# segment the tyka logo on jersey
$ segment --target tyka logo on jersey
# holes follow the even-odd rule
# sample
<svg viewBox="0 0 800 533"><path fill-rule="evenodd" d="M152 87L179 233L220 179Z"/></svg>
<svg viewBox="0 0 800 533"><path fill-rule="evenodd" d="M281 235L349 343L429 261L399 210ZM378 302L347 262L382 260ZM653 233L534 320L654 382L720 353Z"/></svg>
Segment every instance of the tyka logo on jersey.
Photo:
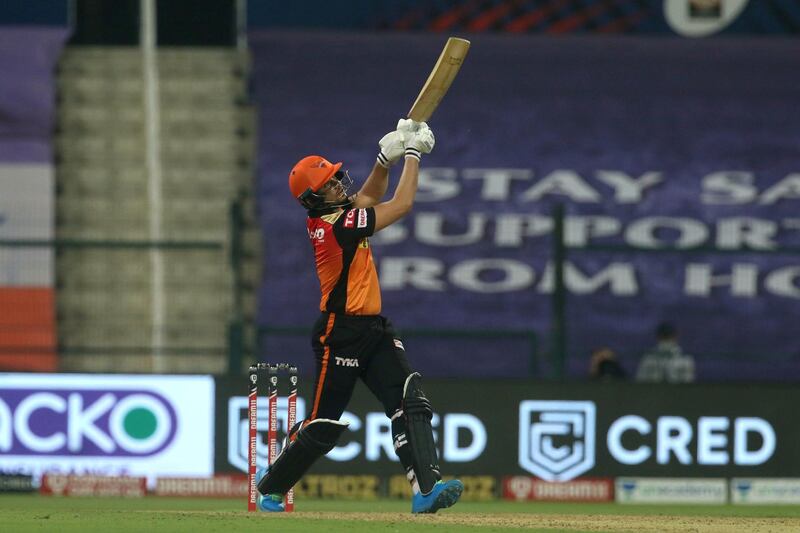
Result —
<svg viewBox="0 0 800 533"><path fill-rule="evenodd" d="M359 367L359 363L357 358L347 358L335 356L335 363L337 366L354 367Z"/></svg>

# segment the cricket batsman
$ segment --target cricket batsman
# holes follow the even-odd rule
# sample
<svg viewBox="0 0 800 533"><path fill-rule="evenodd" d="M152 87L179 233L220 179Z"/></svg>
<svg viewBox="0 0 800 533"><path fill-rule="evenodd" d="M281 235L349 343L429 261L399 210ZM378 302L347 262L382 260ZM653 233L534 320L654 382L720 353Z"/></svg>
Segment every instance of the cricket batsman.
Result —
<svg viewBox="0 0 800 533"><path fill-rule="evenodd" d="M348 424L338 421L350 399L357 380L361 379L382 404L391 422L394 448L413 490L411 513L432 513L455 504L464 490L460 480L442 481L431 425L433 410L423 391L420 374L413 371L408 363L402 342L388 319L381 315L381 296L378 278L368 237L403 218L412 208L417 190L420 158L432 151L436 140L427 123L401 119L396 130L385 135L379 142L380 151L371 172L358 193L347 195L352 180L340 162L333 164L321 156L313 155L301 159L289 173L289 186L292 194L308 212L307 224L308 236L312 245L321 289L320 316L314 326L311 340L316 362L315 385L309 417L292 427L282 451L271 466L258 472L259 507L265 511L284 512L283 497L299 480L317 459L332 450ZM389 168L403 157L405 163L393 195L388 201L381 201L387 191Z"/></svg>

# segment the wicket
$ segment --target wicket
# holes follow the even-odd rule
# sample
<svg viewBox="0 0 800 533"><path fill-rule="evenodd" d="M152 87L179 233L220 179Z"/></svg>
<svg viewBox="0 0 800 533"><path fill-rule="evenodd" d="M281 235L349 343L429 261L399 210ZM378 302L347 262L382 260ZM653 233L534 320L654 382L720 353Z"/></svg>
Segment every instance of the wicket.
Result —
<svg viewBox="0 0 800 533"><path fill-rule="evenodd" d="M277 408L279 376L282 371L288 375L289 386L287 400L287 426L286 431L287 437L291 428L295 425L297 413L296 406L298 379L298 367L285 363L259 363L249 367L248 380L249 385L248 398L249 441L248 446L248 511L257 511L258 495L256 484L258 438L257 424L259 375L266 371L268 379L267 384L268 410L269 421L268 428L268 464L273 464L278 454L278 444L277 440L278 426ZM292 488L285 496L285 512L292 512L294 508L294 492Z"/></svg>

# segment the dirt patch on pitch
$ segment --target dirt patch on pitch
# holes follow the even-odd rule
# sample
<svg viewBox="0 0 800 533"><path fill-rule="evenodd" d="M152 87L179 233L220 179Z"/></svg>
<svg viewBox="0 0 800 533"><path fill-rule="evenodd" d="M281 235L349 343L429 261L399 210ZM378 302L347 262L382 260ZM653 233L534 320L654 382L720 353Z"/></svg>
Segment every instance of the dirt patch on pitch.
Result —
<svg viewBox="0 0 800 533"><path fill-rule="evenodd" d="M670 532L727 533L734 531L746 531L750 533L776 533L800 531L800 519L792 518L713 517L673 516L588 515L526 514L465 514L457 513L430 515L413 515L394 513L341 513L303 512L297 514L305 518L389 522L462 525L478 527L530 528L608 532Z"/></svg>

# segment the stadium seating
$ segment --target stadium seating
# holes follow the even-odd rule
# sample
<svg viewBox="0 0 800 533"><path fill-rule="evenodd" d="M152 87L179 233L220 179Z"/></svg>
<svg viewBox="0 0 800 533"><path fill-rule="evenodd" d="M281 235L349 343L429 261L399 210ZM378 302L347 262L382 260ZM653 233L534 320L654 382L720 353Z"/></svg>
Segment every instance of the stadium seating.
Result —
<svg viewBox="0 0 800 533"><path fill-rule="evenodd" d="M57 237L63 242L56 254L57 305L59 340L65 369L91 371L221 372L226 368L227 326L234 314L234 277L230 260L231 204L237 198L251 199L245 207L243 285L254 287L258 280L259 240L252 201L255 113L246 103L248 55L232 49L158 49L161 184L158 234L152 231L153 204L148 175L143 60L138 48L67 47L58 67L58 118L56 130ZM252 317L256 306L252 290L242 300L242 311ZM159 301L164 322L156 325L153 314ZM161 265L162 279L155 280L154 261ZM154 236L160 236L162 246L151 246ZM160 336L162 346L152 346Z"/></svg>

